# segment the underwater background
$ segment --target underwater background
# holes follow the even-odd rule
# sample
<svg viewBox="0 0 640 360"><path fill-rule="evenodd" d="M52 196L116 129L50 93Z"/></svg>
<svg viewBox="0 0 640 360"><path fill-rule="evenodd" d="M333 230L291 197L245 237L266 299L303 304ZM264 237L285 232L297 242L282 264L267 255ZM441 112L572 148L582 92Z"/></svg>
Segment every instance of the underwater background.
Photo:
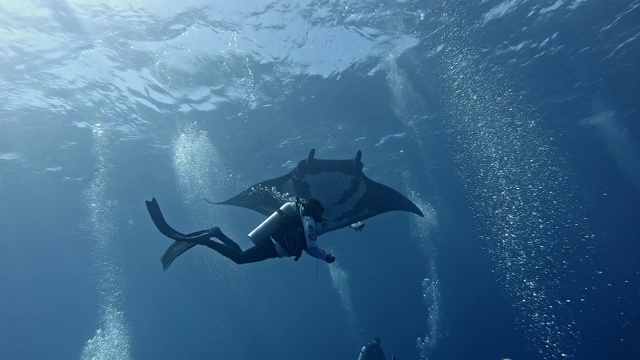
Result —
<svg viewBox="0 0 640 360"><path fill-rule="evenodd" d="M640 77L640 0L556 0L336 1L106 0L0 1L0 359L357 359L361 346L377 335L386 354L400 359L640 359L640 221L639 81ZM309 256L238 266L207 248L193 248L163 273L159 258L170 243L151 223L143 202L157 196L170 224L185 233L217 225L246 248L251 243L245 235L265 218L247 209L210 205L201 199L225 200L256 182L288 173L313 147L319 159L349 159L362 149L365 175L407 195L425 214L424 218L398 211L370 218L361 233L348 228L320 236L320 245L337 257L335 264L318 263Z"/></svg>

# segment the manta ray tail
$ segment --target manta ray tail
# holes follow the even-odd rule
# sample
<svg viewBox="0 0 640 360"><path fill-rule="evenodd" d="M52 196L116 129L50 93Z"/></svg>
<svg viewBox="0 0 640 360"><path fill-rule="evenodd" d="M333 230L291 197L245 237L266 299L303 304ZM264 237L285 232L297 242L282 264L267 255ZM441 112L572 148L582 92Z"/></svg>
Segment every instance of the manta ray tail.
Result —
<svg viewBox="0 0 640 360"><path fill-rule="evenodd" d="M174 260L179 256L197 244L193 242L188 242L194 234L186 235L179 232L172 228L166 221L155 198L150 201L146 201L147 209L155 225L162 234L176 241L168 247L161 259L164 271L166 271Z"/></svg>

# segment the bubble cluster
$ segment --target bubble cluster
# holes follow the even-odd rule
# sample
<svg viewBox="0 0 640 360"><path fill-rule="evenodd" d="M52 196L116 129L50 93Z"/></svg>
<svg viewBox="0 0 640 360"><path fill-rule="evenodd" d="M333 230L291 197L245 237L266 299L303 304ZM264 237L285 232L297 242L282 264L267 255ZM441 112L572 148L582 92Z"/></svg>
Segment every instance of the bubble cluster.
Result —
<svg viewBox="0 0 640 360"><path fill-rule="evenodd" d="M339 296L343 308L346 314L348 324L355 335L358 331L357 322L353 308L353 304L349 287L349 274L340 266L335 263L328 267L330 273L332 284Z"/></svg>
<svg viewBox="0 0 640 360"><path fill-rule="evenodd" d="M584 221L576 220L575 202L571 197L571 188L563 159L555 149L555 139L540 126L539 120L520 95L506 85L497 82L491 66L480 61L469 48L460 49L454 41L442 58L441 77L446 86L448 114L444 122L455 160L457 171L467 193L468 202L482 233L483 242L495 261L501 283L517 311L516 322L524 328L533 350L545 359L571 356L575 351L578 335L574 329L572 301L563 297L563 288L573 281L575 250L586 247L589 236Z"/></svg>
<svg viewBox="0 0 640 360"><path fill-rule="evenodd" d="M198 129L197 124L189 124L182 131L178 132L172 144L173 154L173 162L176 178L181 194L185 197L185 201L189 202L196 199L192 205L201 204L201 198L214 198L217 193L227 182L225 175L226 171L217 167L218 161L217 151L210 142L207 132ZM206 208L204 212L202 211L196 211L194 215L206 213ZM207 221L204 218L197 220Z"/></svg>
<svg viewBox="0 0 640 360"><path fill-rule="evenodd" d="M433 233L437 228L437 219L435 209L429 204L423 201L414 189L415 184L422 184L421 175L404 170L402 178L410 200L416 204L426 215L422 218L412 217L411 230L412 238L416 240L423 253L427 265L426 270L426 276L421 283L424 303L428 310L426 322L427 329L425 335L417 339L416 343L421 359L428 359L442 335L440 333L441 313L440 309L441 299L437 267L435 257L436 251L433 241ZM421 104L421 101L412 87L407 74L398 67L395 56L389 55L386 60L386 80L391 93L394 112L397 118L412 136L411 137L417 144L419 155L423 163L426 163L425 154L426 150L423 141L425 134L421 134L416 125L411 119L411 114L416 112L413 104Z"/></svg>
<svg viewBox="0 0 640 360"><path fill-rule="evenodd" d="M82 359L90 360L113 359L130 359L130 337L126 320L124 313L119 309L122 305L122 290L124 278L117 260L117 256L113 253L112 242L116 228L114 218L116 202L110 199L108 193L108 186L110 179L110 170L107 134L100 124L96 124L93 133L94 144L93 149L96 164L94 176L88 188L84 191L83 196L89 212L89 218L84 227L94 247L93 252L93 262L96 273L100 298L100 327L93 338L87 341L82 352Z"/></svg>
<svg viewBox="0 0 640 360"><path fill-rule="evenodd" d="M81 360L105 360L118 359L127 360L132 359L130 352L130 330L126 324L126 320L122 311L117 310L115 306L109 305L103 311L101 318L101 324L94 337L87 341L81 355Z"/></svg>

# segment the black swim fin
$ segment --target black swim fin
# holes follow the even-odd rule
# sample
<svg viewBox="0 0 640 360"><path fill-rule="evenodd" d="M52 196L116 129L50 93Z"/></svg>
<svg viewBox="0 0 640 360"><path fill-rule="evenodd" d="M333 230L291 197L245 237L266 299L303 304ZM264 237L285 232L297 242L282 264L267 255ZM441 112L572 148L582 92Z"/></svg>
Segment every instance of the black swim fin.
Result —
<svg viewBox="0 0 640 360"><path fill-rule="evenodd" d="M184 241L188 240L188 236L179 232L174 229L166 222L160 209L156 199L152 197L152 201L146 201L147 209L154 223L160 232L164 235L174 240L179 241Z"/></svg>
<svg viewBox="0 0 640 360"><path fill-rule="evenodd" d="M162 234L176 241L168 247L161 259L163 265L163 269L166 271L173 261L179 256L197 244L198 243L193 242L193 234L186 235L179 232L172 228L166 221L163 216L156 199L153 197L151 201L146 201L147 209L155 225Z"/></svg>
<svg viewBox="0 0 640 360"><path fill-rule="evenodd" d="M181 241L176 241L170 245L162 256L161 261L163 266L163 270L166 271L175 259L188 250L198 244L189 242Z"/></svg>

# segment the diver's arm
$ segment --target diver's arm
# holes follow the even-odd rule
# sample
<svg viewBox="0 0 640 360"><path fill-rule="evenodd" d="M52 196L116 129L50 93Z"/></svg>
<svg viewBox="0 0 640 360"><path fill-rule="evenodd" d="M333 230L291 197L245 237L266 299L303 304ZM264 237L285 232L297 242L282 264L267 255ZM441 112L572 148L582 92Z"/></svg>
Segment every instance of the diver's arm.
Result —
<svg viewBox="0 0 640 360"><path fill-rule="evenodd" d="M305 251L312 256L319 259L326 261L328 260L328 257L334 258L318 246L317 241L317 236L315 233L315 221L311 218L305 215L302 220L303 220L303 225L304 233L305 237L306 247Z"/></svg>

